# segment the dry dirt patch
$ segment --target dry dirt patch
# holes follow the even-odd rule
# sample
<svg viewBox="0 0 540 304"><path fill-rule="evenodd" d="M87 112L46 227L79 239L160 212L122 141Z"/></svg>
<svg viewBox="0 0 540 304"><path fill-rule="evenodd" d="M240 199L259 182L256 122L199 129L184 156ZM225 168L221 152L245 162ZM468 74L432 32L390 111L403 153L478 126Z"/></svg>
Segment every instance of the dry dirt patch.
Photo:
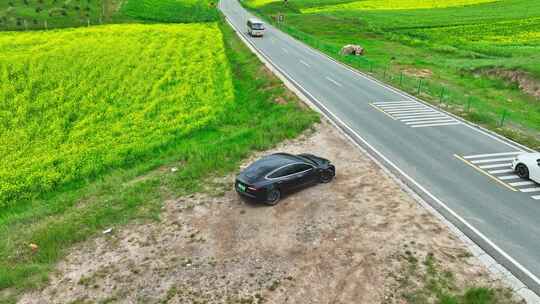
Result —
<svg viewBox="0 0 540 304"><path fill-rule="evenodd" d="M122 227L78 246L60 263L46 288L25 295L21 303L113 302L126 303L404 303L407 294L422 286L426 265L420 261L433 257L443 270L453 275L457 289L476 284L487 286L500 286L488 278L485 270L465 249L462 243L435 218L414 201L373 162L344 139L335 129L325 123L296 140L284 143L275 149L252 157L247 163L263 154L276 151L315 153L333 160L338 171L334 182L315 186L287 197L276 207L267 207L243 201L230 189L234 176L229 176L212 182L228 189L223 196L198 194L165 202L161 221Z"/></svg>

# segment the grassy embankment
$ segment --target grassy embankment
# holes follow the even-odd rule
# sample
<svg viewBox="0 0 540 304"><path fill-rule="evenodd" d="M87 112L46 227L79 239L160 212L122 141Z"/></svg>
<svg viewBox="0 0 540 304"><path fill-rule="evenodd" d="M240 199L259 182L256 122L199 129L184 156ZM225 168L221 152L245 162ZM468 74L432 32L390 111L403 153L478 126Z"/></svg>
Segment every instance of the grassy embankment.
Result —
<svg viewBox="0 0 540 304"><path fill-rule="evenodd" d="M158 216L161 205L165 199L201 190L203 180L210 176L228 173L253 150L265 149L284 139L294 137L317 120L317 115L299 105L277 80L261 70L262 66L215 14L214 22L179 25L152 24L108 25L87 28L38 32L0 32L0 139L0 302L13 302L22 291L42 285L56 262L63 257L69 247L108 227L125 223L135 218L145 219ZM170 167L178 167L178 172L171 172ZM286 104L273 102L278 98ZM37 244L35 251L29 244Z"/></svg>
<svg viewBox="0 0 540 304"><path fill-rule="evenodd" d="M540 2L521 0L491 1L483 0L443 1L412 0L408 1L390 1L380 0L358 1L321 0L317 1L293 0L286 6L282 1L262 0L245 0L244 5L269 18L281 13L285 16L282 28L301 40L348 64L466 118L535 148L540 148L540 97L533 97L535 86L540 93ZM363 58L339 56L341 46L351 43L361 44L368 51ZM521 79L525 89L520 89L512 77Z"/></svg>

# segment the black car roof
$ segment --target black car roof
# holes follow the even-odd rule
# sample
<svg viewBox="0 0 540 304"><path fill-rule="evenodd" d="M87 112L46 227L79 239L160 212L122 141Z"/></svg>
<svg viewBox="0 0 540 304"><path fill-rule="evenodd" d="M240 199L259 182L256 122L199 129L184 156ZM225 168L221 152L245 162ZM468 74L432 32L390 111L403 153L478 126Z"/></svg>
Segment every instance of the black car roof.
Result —
<svg viewBox="0 0 540 304"><path fill-rule="evenodd" d="M289 164L301 162L305 162L305 160L298 156L286 153L276 153L264 157L252 163L249 167L245 169L244 173L252 178L257 177L261 177L282 166Z"/></svg>

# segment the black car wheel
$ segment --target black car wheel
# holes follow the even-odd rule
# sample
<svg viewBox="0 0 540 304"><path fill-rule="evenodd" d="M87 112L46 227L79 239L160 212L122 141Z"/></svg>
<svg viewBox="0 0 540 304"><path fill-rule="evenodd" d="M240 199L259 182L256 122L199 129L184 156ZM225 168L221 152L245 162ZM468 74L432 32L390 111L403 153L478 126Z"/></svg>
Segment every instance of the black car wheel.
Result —
<svg viewBox="0 0 540 304"><path fill-rule="evenodd" d="M328 183L333 180L335 174L333 170L329 169L325 169L327 170L322 171L319 178L321 183Z"/></svg>
<svg viewBox="0 0 540 304"><path fill-rule="evenodd" d="M267 204L272 206L277 204L279 201L281 197L281 192L277 189L273 189L269 191L266 203Z"/></svg>
<svg viewBox="0 0 540 304"><path fill-rule="evenodd" d="M529 177L529 171L527 167L523 164L520 164L516 166L516 171L517 175L521 178L528 179Z"/></svg>

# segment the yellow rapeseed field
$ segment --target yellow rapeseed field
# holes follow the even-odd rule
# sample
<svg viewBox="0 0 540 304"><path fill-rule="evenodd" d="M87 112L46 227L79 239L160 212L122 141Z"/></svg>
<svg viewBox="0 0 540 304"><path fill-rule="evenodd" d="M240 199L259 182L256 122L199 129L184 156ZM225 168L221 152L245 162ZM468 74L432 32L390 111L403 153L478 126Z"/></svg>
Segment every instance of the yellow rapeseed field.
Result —
<svg viewBox="0 0 540 304"><path fill-rule="evenodd" d="M393 10L416 9L425 9L442 8L462 6L486 3L500 1L498 0L401 0L397 1L393 0L364 0L347 3L301 9L302 13L311 13L325 11L348 10ZM260 2L265 0L256 0Z"/></svg>
<svg viewBox="0 0 540 304"><path fill-rule="evenodd" d="M0 208L20 199L28 198L67 183L96 176L110 168L121 167L177 143L182 137L220 118L220 114L226 105L233 102L234 96L230 68L224 50L221 32L215 23L174 25L114 25L44 32L12 33L0 33Z"/></svg>
<svg viewBox="0 0 540 304"><path fill-rule="evenodd" d="M515 20L502 21L489 23L485 23L462 25L451 26L435 28L427 28L410 31L411 33L425 35L430 39L437 41L444 41L450 39L455 43L464 41L467 42L485 42L494 45L511 45L515 44L522 45L527 45L532 44L537 46L540 42L540 17L534 18L526 18Z"/></svg>

